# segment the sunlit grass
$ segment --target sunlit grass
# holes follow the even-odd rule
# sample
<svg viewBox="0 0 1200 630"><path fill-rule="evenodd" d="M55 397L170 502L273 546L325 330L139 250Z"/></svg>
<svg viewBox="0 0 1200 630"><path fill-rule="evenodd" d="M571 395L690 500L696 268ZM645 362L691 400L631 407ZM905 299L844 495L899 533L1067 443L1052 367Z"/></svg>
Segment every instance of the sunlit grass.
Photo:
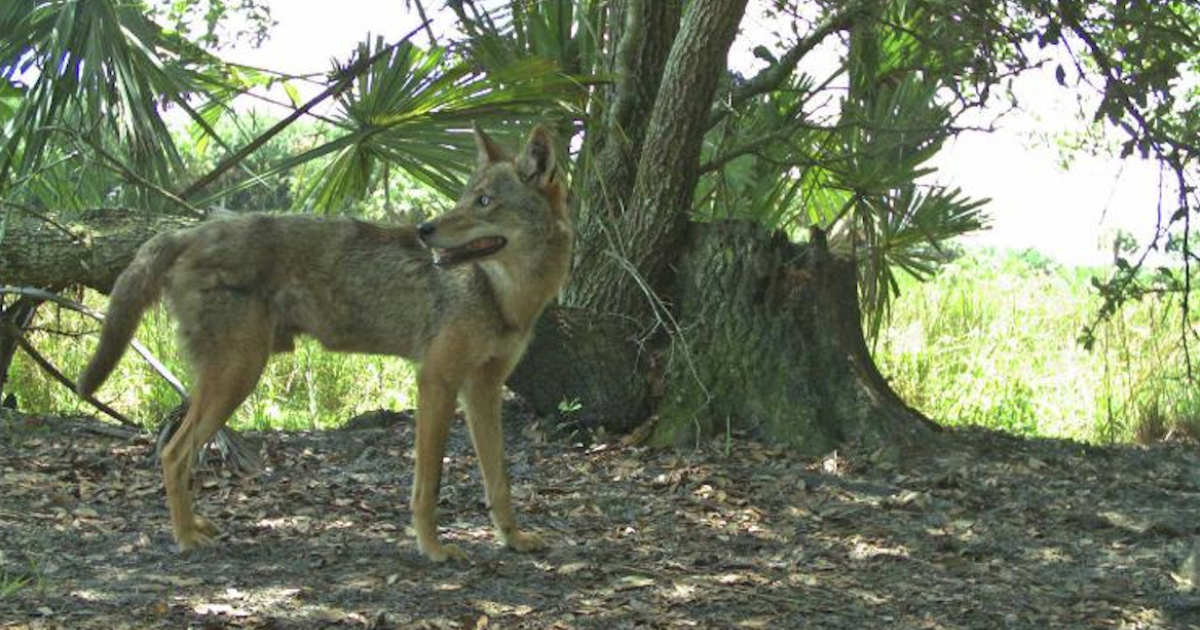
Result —
<svg viewBox="0 0 1200 630"><path fill-rule="evenodd" d="M381 408L402 409L415 407L414 369L408 362L395 357L337 354L322 349L315 341L301 340L293 352L273 356L256 390L236 413L231 423L234 428L269 429L318 429L338 426L358 413ZM147 427L155 425L181 401L175 391L133 352L129 351L97 395L103 401ZM30 336L35 346L69 377L78 376L95 347L98 326L69 312L46 307L37 320L37 331ZM13 365L10 386L22 409L40 412L94 414L95 410L48 377L21 354ZM187 384L190 380L188 368L177 352L173 323L163 307L148 312L135 337ZM87 303L103 310L104 297L89 294Z"/></svg>
<svg viewBox="0 0 1200 630"><path fill-rule="evenodd" d="M1068 437L1093 441L1155 440L1170 432L1194 432L1200 415L1200 398L1185 381L1185 363L1179 342L1178 305L1171 300L1151 298L1128 306L1100 330L1094 350L1088 352L1076 340L1095 311L1097 298L1088 286L1093 270L1065 268L1038 256L976 252L953 262L931 283L906 282L894 307L892 320L876 346L876 359L901 396L933 418L947 424L976 424L1028 435Z"/></svg>

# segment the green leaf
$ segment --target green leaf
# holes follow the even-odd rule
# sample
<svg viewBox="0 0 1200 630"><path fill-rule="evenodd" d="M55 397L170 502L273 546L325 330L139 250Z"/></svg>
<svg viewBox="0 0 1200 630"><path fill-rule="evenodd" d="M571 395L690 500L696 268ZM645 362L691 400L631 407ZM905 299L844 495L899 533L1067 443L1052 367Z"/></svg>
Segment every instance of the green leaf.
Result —
<svg viewBox="0 0 1200 630"><path fill-rule="evenodd" d="M299 108L303 102L298 90L293 82L284 80L282 85L289 100L294 108Z"/></svg>

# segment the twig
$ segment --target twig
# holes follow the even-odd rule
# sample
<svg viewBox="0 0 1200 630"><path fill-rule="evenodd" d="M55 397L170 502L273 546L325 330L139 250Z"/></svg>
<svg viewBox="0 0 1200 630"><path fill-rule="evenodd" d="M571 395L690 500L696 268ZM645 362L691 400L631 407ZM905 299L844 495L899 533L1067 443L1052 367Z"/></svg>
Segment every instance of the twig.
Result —
<svg viewBox="0 0 1200 630"><path fill-rule="evenodd" d="M844 5L841 11L831 15L806 36L800 40L776 62L765 68L736 90L731 96L729 108L716 111L710 114L707 127L711 128L721 121L730 111L747 102L754 97L777 89L795 70L801 59L833 33L848 28L867 6L867 2L859 0Z"/></svg>
<svg viewBox="0 0 1200 630"><path fill-rule="evenodd" d="M80 430L101 435L128 440L140 435L144 432L140 430L133 430L122 427L114 426L100 422L88 417L75 420L72 424Z"/></svg>
<svg viewBox="0 0 1200 630"><path fill-rule="evenodd" d="M289 110L296 111L295 104L286 102L263 94L258 94L250 91L238 92L239 96L255 99L274 106ZM307 115L314 119L325 123L333 127L344 129L350 127L346 123L318 113L309 112Z"/></svg>
<svg viewBox="0 0 1200 630"><path fill-rule="evenodd" d="M27 287L12 287L0 285L0 294L9 294L25 296L51 302L83 314L99 322L103 322L104 318L101 314L81 303L51 292L39 289ZM184 401L188 399L187 390L177 378L155 357L141 343L134 339L131 343L131 347L179 394Z"/></svg>
<svg viewBox="0 0 1200 630"><path fill-rule="evenodd" d="M63 374L27 341L21 331L14 326L9 326L8 330L19 347L28 354L35 363L61 384L78 394L75 383ZM132 420L90 395L79 395L87 402L124 425L133 427L138 426Z"/></svg>
<svg viewBox="0 0 1200 630"><path fill-rule="evenodd" d="M609 256L632 277L636 285L640 288L651 307L659 324L669 330L683 351L684 359L696 383L705 398L699 407L704 408L711 402L713 397L701 377L693 359L689 343L682 327L669 308L649 285L630 260L610 250L606 250L605 254Z"/></svg>
<svg viewBox="0 0 1200 630"><path fill-rule="evenodd" d="M1194 381L1194 375L1189 332L1191 328L1190 321L1190 294L1192 286L1191 279L1191 257L1187 254L1191 253L1190 239L1191 212L1187 208L1185 199L1183 218L1184 224L1182 245L1184 254L1184 288L1182 295L1181 311L1180 315L1181 323L1181 339L1184 353L1187 377L1190 383ZM1186 191L1181 189L1181 196L1186 195Z"/></svg>
<svg viewBox="0 0 1200 630"><path fill-rule="evenodd" d="M5 199L0 201L0 204L19 210L40 220L66 235L74 243L78 243L81 239L79 235L74 233L70 229L56 221L50 217L43 214L26 205Z"/></svg>
<svg viewBox="0 0 1200 630"><path fill-rule="evenodd" d="M137 173L90 138L69 127L55 126L49 126L44 129L51 131L57 131L67 135L77 142L83 143L102 158L101 162L132 184L142 187L163 197L175 204L185 209L188 213L197 218L205 218L205 213L190 204L186 201Z"/></svg>
<svg viewBox="0 0 1200 630"><path fill-rule="evenodd" d="M1185 290L1181 304L1181 334L1187 375L1190 381L1194 376L1189 334L1191 273L1190 254L1190 217L1192 209L1188 195L1187 157L1200 153L1200 145L1179 137L1171 137L1170 130L1152 120L1134 98L1129 90L1113 90L1109 86L1123 84L1125 80L1118 61L1092 36L1080 16L1066 12L1056 14L1050 10L1042 10L1048 17L1061 19L1064 26L1083 42L1100 75L1105 81L1105 86L1091 86L1107 99L1115 100L1120 107L1120 113L1131 119L1136 126L1117 120L1117 112L1108 113L1113 122L1127 131L1130 148L1138 144L1148 143L1160 164L1169 166L1173 171L1179 187L1180 208L1175 217L1181 212L1184 225L1183 242L1184 278ZM1161 234L1156 230L1154 241L1144 250L1140 259L1122 279L1115 279L1127 284L1133 281L1150 251L1155 248ZM1086 82L1087 73L1069 44L1064 42L1080 74ZM1105 295L1105 306L1112 303L1119 305L1120 301ZM1103 311L1096 318L1097 323L1107 318ZM1160 223L1162 186L1160 169ZM1168 229L1178 220L1173 217L1168 224Z"/></svg>
<svg viewBox="0 0 1200 630"><path fill-rule="evenodd" d="M385 47L369 57L355 62L335 83L280 121L265 131L241 149L223 160L208 173L197 180L177 195L183 199L189 198L218 179L224 173L242 161L271 139L325 100L337 96L350 87L351 83L378 61L392 53L395 48L409 39L429 23L426 21L395 43Z"/></svg>
<svg viewBox="0 0 1200 630"><path fill-rule="evenodd" d="M734 591L749 597L795 606L801 598L797 596L782 596L766 592L756 588L750 588L737 584L728 584L713 580L705 580L704 583L715 588L721 588ZM670 568L655 568L648 566L638 566L619 563L606 563L602 566L609 568L616 568L632 574L649 574L661 578L677 579L682 577L693 578L697 577L694 572L686 572Z"/></svg>
<svg viewBox="0 0 1200 630"><path fill-rule="evenodd" d="M427 16L421 0L408 0L405 5L415 5L419 18L422 22L431 46L438 46L438 43L434 33L431 28L431 21Z"/></svg>
<svg viewBox="0 0 1200 630"><path fill-rule="evenodd" d="M315 86L328 84L324 81L312 77L327 76L327 73L323 71L312 72L299 74L294 74L256 65L238 62L226 62L229 67L246 69L253 72L272 75L282 80L291 80L304 81ZM234 91L240 94L250 94L247 91L235 88Z"/></svg>

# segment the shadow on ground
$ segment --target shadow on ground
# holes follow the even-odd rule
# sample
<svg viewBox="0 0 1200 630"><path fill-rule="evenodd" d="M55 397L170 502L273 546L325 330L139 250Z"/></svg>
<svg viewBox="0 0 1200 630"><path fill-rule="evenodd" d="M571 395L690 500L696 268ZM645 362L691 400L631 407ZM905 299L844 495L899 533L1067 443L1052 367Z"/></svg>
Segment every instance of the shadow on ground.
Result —
<svg viewBox="0 0 1200 630"><path fill-rule="evenodd" d="M1180 568L1200 539L1200 457L1194 445L1096 448L1065 441L1021 440L982 431L949 432L933 452L897 464L861 451L803 460L753 442L735 441L730 452L659 453L633 448L584 448L542 439L532 429L509 436L508 453L522 520L553 540L552 550L529 556L510 553L493 543L472 456L461 424L455 428L442 494L442 536L467 550L470 562L434 566L419 557L407 531L412 429L406 421L324 433L255 434L266 469L254 479L237 479L214 468L199 476L201 510L224 527L223 546L185 559L174 555L151 438L123 439L96 433L94 421L11 416L0 423L0 628L644 628L1177 628L1200 627L1200 601Z"/></svg>

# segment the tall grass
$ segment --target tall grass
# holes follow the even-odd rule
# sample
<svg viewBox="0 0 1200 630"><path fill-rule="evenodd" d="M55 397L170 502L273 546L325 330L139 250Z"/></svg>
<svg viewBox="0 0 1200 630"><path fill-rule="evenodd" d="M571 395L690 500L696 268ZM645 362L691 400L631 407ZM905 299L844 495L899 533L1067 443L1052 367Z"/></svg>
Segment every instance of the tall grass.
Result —
<svg viewBox="0 0 1200 630"><path fill-rule="evenodd" d="M1179 308L1172 298L1149 298L1128 306L1101 328L1093 351L1085 350L1077 341L1082 329L1096 311L1096 296L1089 288L1091 276L1102 271L1064 267L1035 254L1005 254L979 250L954 261L930 283L906 282L894 307L891 321L876 344L876 360L902 397L934 419L947 424L976 424L1026 435L1068 437L1093 441L1156 440L1171 432L1196 434L1200 426L1200 393L1188 383L1180 341Z"/></svg>
<svg viewBox="0 0 1200 630"><path fill-rule="evenodd" d="M311 429L335 427L358 413L379 408L400 409L415 407L414 369L404 361L394 357L338 354L326 351L313 341L305 339L290 353L274 355L257 388L230 421L235 428L270 429ZM181 402L178 395L133 352L129 352L96 396L147 427L155 424ZM78 376L96 346L96 325L67 311L44 307L36 322L36 330L31 336L32 343L67 375ZM43 373L23 355L19 355L11 372L10 390L16 394L22 409L59 413L92 413L96 411ZM135 336L178 377L189 383L188 369L177 352L173 324L164 307L148 311ZM102 310L106 298L90 293L85 301Z"/></svg>

